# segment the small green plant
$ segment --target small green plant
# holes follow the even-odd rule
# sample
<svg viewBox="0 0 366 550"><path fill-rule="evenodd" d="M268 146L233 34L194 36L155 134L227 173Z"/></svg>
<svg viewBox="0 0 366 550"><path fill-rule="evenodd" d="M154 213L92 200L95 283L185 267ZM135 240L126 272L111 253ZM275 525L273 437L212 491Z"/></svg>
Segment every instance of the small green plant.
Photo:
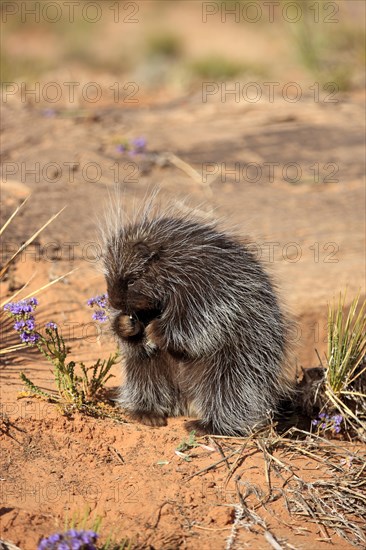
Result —
<svg viewBox="0 0 366 550"><path fill-rule="evenodd" d="M77 364L73 361L67 361L69 352L66 346L64 339L60 333L56 323L52 322L47 323L42 332L38 332L34 313L38 305L38 301L35 297L17 302L11 302L5 305L4 309L14 322L14 328L19 334L21 342L29 346L36 346L40 352L53 366L55 379L58 395L54 395L40 389L22 372L20 376L30 393L47 399L53 402L60 402L83 411L89 405L94 403L102 395L107 381L113 376L110 371L118 359L118 353L111 355L106 361L98 359L94 365L87 367L81 361L78 366L78 375L76 371ZM105 304L99 296L99 307Z"/></svg>
<svg viewBox="0 0 366 550"><path fill-rule="evenodd" d="M178 446L177 449L178 451L183 452L190 450L199 446L199 443L196 441L195 430L194 430L189 433L189 435L188 440L184 439L182 441Z"/></svg>
<svg viewBox="0 0 366 550"><path fill-rule="evenodd" d="M199 446L199 443L196 441L195 430L194 430L189 433L189 436L187 440L183 439L176 449L175 452L178 456L187 462L193 461L192 460L191 454L187 454L187 451L189 451Z"/></svg>

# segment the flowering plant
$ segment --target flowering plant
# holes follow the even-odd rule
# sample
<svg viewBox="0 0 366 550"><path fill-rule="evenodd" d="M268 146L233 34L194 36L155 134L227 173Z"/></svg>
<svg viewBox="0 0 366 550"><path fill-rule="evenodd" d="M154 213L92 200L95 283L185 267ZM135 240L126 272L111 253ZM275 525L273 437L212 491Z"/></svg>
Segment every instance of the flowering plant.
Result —
<svg viewBox="0 0 366 550"><path fill-rule="evenodd" d="M134 156L138 154L142 154L146 153L147 140L143 137L138 137L131 140L124 140L116 146L117 151L121 153L127 152L129 155Z"/></svg>
<svg viewBox="0 0 366 550"><path fill-rule="evenodd" d="M80 361L79 366L81 376L75 373L76 361L67 361L69 351L66 346L64 339L60 333L57 324L52 321L47 323L42 332L38 331L35 316L35 311L38 305L38 301L35 297L25 300L9 303L4 306L5 311L14 321L14 328L19 334L21 341L29 346L36 346L40 352L53 365L55 380L59 396L45 392L33 384L24 373L19 374L31 393L45 397L53 402L61 400L82 409L86 404L95 400L103 389L107 381L113 376L110 372L111 368L117 361L118 353L110 356L108 360L101 361L99 358L96 363L88 368ZM107 308L106 298L98 297L98 306Z"/></svg>
<svg viewBox="0 0 366 550"><path fill-rule="evenodd" d="M22 300L18 302L11 302L5 305L4 309L14 320L14 329L19 333L21 341L24 343L33 345L37 343L40 337L39 333L35 332L35 319L33 314L38 304L38 300L34 297L27 300Z"/></svg>
<svg viewBox="0 0 366 550"><path fill-rule="evenodd" d="M42 539L38 546L38 550L97 550L95 544L99 536L96 532L89 530L80 530L70 529L62 534L54 534L46 538Z"/></svg>
<svg viewBox="0 0 366 550"><path fill-rule="evenodd" d="M317 426L319 430L325 431L330 430L337 434L341 432L342 427L341 425L343 421L343 416L339 414L336 414L332 416L324 412L320 412L317 419L312 420L312 426Z"/></svg>
<svg viewBox="0 0 366 550"><path fill-rule="evenodd" d="M99 307L92 315L93 320L100 322L104 322L107 321L108 316L107 312L108 308L108 301L107 303L108 298L107 294L102 294L91 298L87 301L87 305L92 308L96 306Z"/></svg>

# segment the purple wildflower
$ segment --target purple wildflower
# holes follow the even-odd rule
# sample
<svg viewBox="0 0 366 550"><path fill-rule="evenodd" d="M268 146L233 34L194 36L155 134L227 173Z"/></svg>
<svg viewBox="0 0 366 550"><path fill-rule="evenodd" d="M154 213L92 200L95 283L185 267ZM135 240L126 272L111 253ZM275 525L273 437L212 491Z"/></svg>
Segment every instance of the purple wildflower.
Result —
<svg viewBox="0 0 366 550"><path fill-rule="evenodd" d="M343 421L343 416L339 414L334 414L336 415L331 416L325 412L318 413L318 418L311 421L312 426L318 426L319 429L325 430L331 430L336 434L340 433L342 428L341 424Z"/></svg>
<svg viewBox="0 0 366 550"><path fill-rule="evenodd" d="M105 311L101 310L98 310L93 313L92 318L93 320L101 322L106 322L107 320L107 316Z"/></svg>
<svg viewBox="0 0 366 550"><path fill-rule="evenodd" d="M56 116L56 111L53 109L47 108L49 109L44 109L42 112L43 116L48 118L52 118L52 117Z"/></svg>
<svg viewBox="0 0 366 550"><path fill-rule="evenodd" d="M24 331L20 333L20 337L23 343L24 343L32 345L36 344L39 339L40 339L40 335L36 333L29 333Z"/></svg>
<svg viewBox="0 0 366 550"><path fill-rule="evenodd" d="M11 302L7 304L6 304L3 309L10 314L14 315L20 312L18 311L16 311L16 304ZM18 304L17 307L19 307Z"/></svg>
<svg viewBox="0 0 366 550"><path fill-rule="evenodd" d="M95 532L90 530L88 531L84 531L81 535L81 539L84 543L88 544L96 541L98 537L98 534Z"/></svg>
<svg viewBox="0 0 366 550"><path fill-rule="evenodd" d="M32 314L38 305L38 299L34 298L20 300L19 302L12 302L4 306L4 310L14 319L14 329L18 332L22 342L31 345L35 345L40 338L40 335L35 332L36 328L35 318Z"/></svg>
<svg viewBox="0 0 366 550"><path fill-rule="evenodd" d="M91 307L97 306L100 308L94 312L92 316L93 320L100 321L98 322L103 322L107 321L108 298L107 294L102 294L91 298L87 302L88 306Z"/></svg>
<svg viewBox="0 0 366 550"><path fill-rule="evenodd" d="M49 540L49 542L53 543L58 542L62 540L62 535L60 534L53 534L55 535L51 535L48 540Z"/></svg>
<svg viewBox="0 0 366 550"><path fill-rule="evenodd" d="M341 430L341 424L343 420L343 416L339 414L332 416L333 428L334 432L338 434Z"/></svg>
<svg viewBox="0 0 366 550"><path fill-rule="evenodd" d="M19 320L21 321L16 321L14 324L14 328L17 332L18 331L22 330L25 326L25 321L23 320Z"/></svg>
<svg viewBox="0 0 366 550"><path fill-rule="evenodd" d="M105 309L107 306L107 295L105 294L102 295L97 297L96 302L99 307L103 309Z"/></svg>
<svg viewBox="0 0 366 550"><path fill-rule="evenodd" d="M92 307L95 305L97 305L103 309L105 309L107 306L107 294L102 294L91 298L87 301L87 305L91 307Z"/></svg>
<svg viewBox="0 0 366 550"><path fill-rule="evenodd" d="M147 142L146 138L142 137L139 137L132 140L132 142L133 148L136 153L143 153L145 150L147 143Z"/></svg>
<svg viewBox="0 0 366 550"><path fill-rule="evenodd" d="M25 321L26 327L26 329L29 331L34 331L35 329L35 323L34 318L29 318Z"/></svg>
<svg viewBox="0 0 366 550"><path fill-rule="evenodd" d="M147 141L145 137L138 137L131 140L126 140L125 142L121 143L116 146L116 150L121 153L127 152L131 155L141 154L145 153L146 148L147 144Z"/></svg>
<svg viewBox="0 0 366 550"><path fill-rule="evenodd" d="M51 322L46 323L45 328L51 330L56 330L57 328L57 324L51 321Z"/></svg>
<svg viewBox="0 0 366 550"><path fill-rule="evenodd" d="M8 312L12 315L19 315L23 312L22 307L22 303L20 302L10 302L4 306L4 310Z"/></svg>
<svg viewBox="0 0 366 550"><path fill-rule="evenodd" d="M99 536L95 531L69 529L66 533L60 534L55 534L41 541L38 546L38 550L96 550L95 542L96 542Z"/></svg>
<svg viewBox="0 0 366 550"><path fill-rule="evenodd" d="M35 297L30 299L25 299L18 302L11 302L5 305L3 309L13 316L22 315L33 312L36 308L38 304L38 301Z"/></svg>

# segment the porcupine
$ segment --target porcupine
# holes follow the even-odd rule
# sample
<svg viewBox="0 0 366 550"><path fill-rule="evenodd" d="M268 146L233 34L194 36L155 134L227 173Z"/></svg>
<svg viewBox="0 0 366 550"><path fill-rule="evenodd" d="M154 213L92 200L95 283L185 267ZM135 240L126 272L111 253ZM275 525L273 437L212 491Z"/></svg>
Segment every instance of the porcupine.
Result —
<svg viewBox="0 0 366 550"><path fill-rule="evenodd" d="M104 234L104 268L111 314L112 329L119 339L123 354L124 381L119 393L119 404L140 422L153 426L166 425L169 416L194 414L197 419L187 423L186 428L201 434L244 435L264 419L270 411L276 411L281 400L291 392L291 383L286 366L287 346L287 319L282 311L271 280L249 246L230 234L219 230L215 222L197 219L193 213L183 214L173 211L156 211L149 204L133 222L124 223L118 209Z"/></svg>

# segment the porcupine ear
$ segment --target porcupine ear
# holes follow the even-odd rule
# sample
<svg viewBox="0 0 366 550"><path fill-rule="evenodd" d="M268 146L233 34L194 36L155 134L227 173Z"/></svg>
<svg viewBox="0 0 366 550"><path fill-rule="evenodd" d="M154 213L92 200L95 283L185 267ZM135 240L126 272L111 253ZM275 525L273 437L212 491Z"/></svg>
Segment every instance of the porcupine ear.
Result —
<svg viewBox="0 0 366 550"><path fill-rule="evenodd" d="M136 252L140 255L145 259L149 258L151 254L151 252L149 248L145 243L141 242L137 242L133 244L133 248L135 252Z"/></svg>
<svg viewBox="0 0 366 550"><path fill-rule="evenodd" d="M157 260L159 256L159 255L158 251L149 249L149 246L142 242L137 242L133 244L133 249L139 253L143 258L150 261L151 260Z"/></svg>

